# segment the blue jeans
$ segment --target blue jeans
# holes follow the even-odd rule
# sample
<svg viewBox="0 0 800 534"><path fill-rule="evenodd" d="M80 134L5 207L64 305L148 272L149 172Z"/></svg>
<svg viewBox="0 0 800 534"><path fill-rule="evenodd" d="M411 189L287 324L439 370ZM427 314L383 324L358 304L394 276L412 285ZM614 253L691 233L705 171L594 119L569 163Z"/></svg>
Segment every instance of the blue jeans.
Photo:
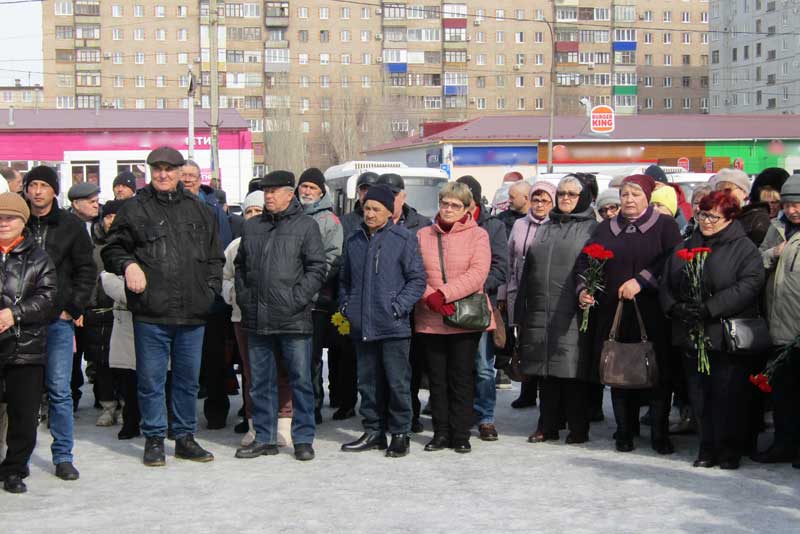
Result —
<svg viewBox="0 0 800 534"><path fill-rule="evenodd" d="M411 377L411 366L409 358L410 338L399 338L364 343L355 342L357 356L358 388L361 395L360 412L365 430L372 432L383 432L387 430L393 434L410 432L412 413L410 385Z"/></svg>
<svg viewBox="0 0 800 534"><path fill-rule="evenodd" d="M47 330L47 362L45 380L49 401L48 415L53 442L51 448L53 463L73 462L73 404L71 386L73 355L74 325L72 321L57 319L49 324Z"/></svg>
<svg viewBox="0 0 800 534"><path fill-rule="evenodd" d="M479 418L479 424L489 424L494 423L494 413L496 402L496 391L494 361L495 362L493 339L490 333L484 332L481 336L477 351L475 356L476 378L474 409L477 413Z"/></svg>
<svg viewBox="0 0 800 534"><path fill-rule="evenodd" d="M171 360L172 379L171 384L171 398L173 418L172 430L177 439L196 432L196 413L203 340L205 325L189 326L152 324L134 320L134 336L136 356L138 391L138 397L142 419L141 429L145 437L165 438L168 425L165 392L168 364Z"/></svg>
<svg viewBox="0 0 800 534"><path fill-rule="evenodd" d="M292 390L293 415L291 432L293 444L312 444L315 436L314 404L315 400L312 380L311 357L311 335L263 335L248 333L248 349L251 371L250 395L252 400L252 413L256 439L259 443L276 444L278 411L278 386L276 357L282 357L287 370L289 383Z"/></svg>

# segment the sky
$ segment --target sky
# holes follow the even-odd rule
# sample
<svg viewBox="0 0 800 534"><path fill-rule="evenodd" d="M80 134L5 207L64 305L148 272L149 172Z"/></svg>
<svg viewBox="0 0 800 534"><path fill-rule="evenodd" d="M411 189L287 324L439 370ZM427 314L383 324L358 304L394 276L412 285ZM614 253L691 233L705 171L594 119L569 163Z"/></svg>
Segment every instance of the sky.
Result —
<svg viewBox="0 0 800 534"><path fill-rule="evenodd" d="M24 85L42 83L42 42L41 3L37 1L3 5L6 3L20 0L0 0L0 20L6 33L0 35L0 85L14 85L14 78L19 78Z"/></svg>

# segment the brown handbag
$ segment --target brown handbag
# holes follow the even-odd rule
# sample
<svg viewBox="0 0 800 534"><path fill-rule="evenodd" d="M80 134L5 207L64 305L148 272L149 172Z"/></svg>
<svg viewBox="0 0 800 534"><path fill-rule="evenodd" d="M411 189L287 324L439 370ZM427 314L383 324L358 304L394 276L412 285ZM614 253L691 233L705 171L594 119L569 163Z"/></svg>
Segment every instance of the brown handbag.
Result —
<svg viewBox="0 0 800 534"><path fill-rule="evenodd" d="M493 308L493 314L495 321L496 328L492 333L493 344L496 349L504 349L507 343L506 326L502 316L503 315L497 308Z"/></svg>
<svg viewBox="0 0 800 534"><path fill-rule="evenodd" d="M658 371L653 343L649 342L643 321L635 298L633 301L640 330L641 342L624 343L617 341L617 333L620 323L624 303L621 299L618 304L609 335L609 339L604 342L600 357L599 374L601 383L614 388L625 389L647 389L653 387L658 379Z"/></svg>

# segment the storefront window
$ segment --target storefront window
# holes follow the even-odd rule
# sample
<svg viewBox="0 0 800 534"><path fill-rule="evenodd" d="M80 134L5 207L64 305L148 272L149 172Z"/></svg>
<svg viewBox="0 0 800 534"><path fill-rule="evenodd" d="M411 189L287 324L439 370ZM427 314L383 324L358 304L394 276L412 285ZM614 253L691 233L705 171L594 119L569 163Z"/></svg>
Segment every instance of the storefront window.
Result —
<svg viewBox="0 0 800 534"><path fill-rule="evenodd" d="M72 174L72 181L73 185L83 182L90 182L99 185L99 178L100 170L99 162L95 161L86 161L80 162L71 162Z"/></svg>
<svg viewBox="0 0 800 534"><path fill-rule="evenodd" d="M132 172L136 178L136 186L137 190L146 186L146 161L117 161L117 174L118 174L124 171Z"/></svg>

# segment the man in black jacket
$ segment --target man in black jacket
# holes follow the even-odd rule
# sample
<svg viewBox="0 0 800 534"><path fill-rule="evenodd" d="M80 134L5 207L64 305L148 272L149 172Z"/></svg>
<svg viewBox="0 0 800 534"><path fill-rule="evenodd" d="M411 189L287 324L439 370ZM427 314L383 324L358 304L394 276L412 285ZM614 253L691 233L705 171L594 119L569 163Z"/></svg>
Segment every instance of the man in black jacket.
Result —
<svg viewBox="0 0 800 534"><path fill-rule="evenodd" d="M236 450L236 458L251 458L279 453L276 443L277 433L278 397L276 358L280 353L287 369L293 397L292 439L297 460L310 460L315 457L312 445L315 436L314 399L311 371L312 299L321 288L327 271L327 265L320 229L314 219L303 213L303 208L294 194L294 175L287 171L273 171L263 178L265 210L262 216L246 220L235 264L235 281L236 297L242 313L241 326L248 336L252 380L250 391L256 439L251 445Z"/></svg>
<svg viewBox="0 0 800 534"><path fill-rule="evenodd" d="M59 177L53 168L39 165L30 170L24 177L24 189L29 200L31 215L27 223L28 230L41 248L45 249L56 267L57 277L57 296L54 314L48 327L47 344L46 387L49 399L49 420L53 443L51 448L57 476L65 480L76 480L80 475L73 465L73 404L70 383L72 374L74 326L83 326L83 314L94 287L97 272L93 259L93 246L85 225L73 214L59 208L56 199L59 189Z"/></svg>
<svg viewBox="0 0 800 534"><path fill-rule="evenodd" d="M474 198L469 207L477 224L489 234L491 253L491 264L490 271L484 286L484 291L489 297L494 307L496 307L499 288L506 283L508 275L508 239L504 224L496 218L490 217L487 206L481 203L482 193L480 184L474 177L467 175L460 177L457 181L468 186ZM484 332L481 338L476 356L476 383L474 409L477 414L480 439L486 441L494 441L499 438L494 423L494 413L496 401L493 336Z"/></svg>
<svg viewBox="0 0 800 534"><path fill-rule="evenodd" d="M150 152L147 159L152 181L121 207L112 225L102 256L107 271L125 276L128 309L133 313L139 399L142 416L142 430L146 438L143 462L149 466L165 466L164 439L167 428L165 389L168 361L172 364L173 431L176 439L175 454L177 458L205 462L213 460L213 455L198 445L193 436L196 430L196 402L205 322L212 304L221 290L222 267L224 258L214 216L198 198L184 189L180 179L184 157L177 151L166 146Z"/></svg>
<svg viewBox="0 0 800 534"><path fill-rule="evenodd" d="M355 231L359 229L363 219L363 209L364 197L371 186L376 184L380 175L370 171L368 171L361 174L358 178L356 184L356 192L358 199L355 204L352 211L342 216L341 221L343 228L344 242Z"/></svg>

